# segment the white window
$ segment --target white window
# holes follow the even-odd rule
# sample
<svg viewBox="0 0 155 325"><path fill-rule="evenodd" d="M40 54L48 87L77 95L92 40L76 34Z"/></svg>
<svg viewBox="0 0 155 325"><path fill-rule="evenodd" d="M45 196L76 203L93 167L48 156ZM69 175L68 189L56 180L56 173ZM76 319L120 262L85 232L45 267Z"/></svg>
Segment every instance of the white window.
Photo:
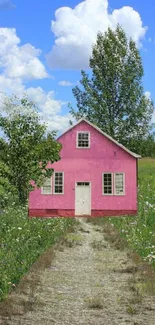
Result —
<svg viewBox="0 0 155 325"><path fill-rule="evenodd" d="M54 175L54 194L64 194L64 173L62 172L55 172Z"/></svg>
<svg viewBox="0 0 155 325"><path fill-rule="evenodd" d="M42 192L41 190L42 194L51 194L52 192L51 178L47 178L49 179L46 179L42 187Z"/></svg>
<svg viewBox="0 0 155 325"><path fill-rule="evenodd" d="M102 176L102 194L107 195L112 195L113 193L113 174L111 173L103 173Z"/></svg>
<svg viewBox="0 0 155 325"><path fill-rule="evenodd" d="M90 148L90 133L85 131L81 131L83 132L78 132L77 135L77 148Z"/></svg>
<svg viewBox="0 0 155 325"><path fill-rule="evenodd" d="M125 193L124 185L125 181L125 177L124 173L115 173L114 176L115 191L115 195L124 195Z"/></svg>

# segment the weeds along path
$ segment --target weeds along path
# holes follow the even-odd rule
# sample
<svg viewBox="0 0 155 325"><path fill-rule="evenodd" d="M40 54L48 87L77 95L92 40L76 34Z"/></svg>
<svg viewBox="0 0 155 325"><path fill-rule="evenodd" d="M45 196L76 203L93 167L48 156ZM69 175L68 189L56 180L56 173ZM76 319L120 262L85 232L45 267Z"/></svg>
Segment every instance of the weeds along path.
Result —
<svg viewBox="0 0 155 325"><path fill-rule="evenodd" d="M121 251L111 247L109 243L104 239L104 235L100 226L96 226L81 219L78 229L75 233L70 233L66 236L65 240L56 251L54 257L50 255L50 250L46 256L46 268L44 269L38 265L28 275L16 291L12 293L1 309L1 317L0 324L7 325L77 325L81 324L86 325L122 325L126 324L139 325L155 325L155 296L142 295L135 284L140 276L128 255L127 251Z"/></svg>

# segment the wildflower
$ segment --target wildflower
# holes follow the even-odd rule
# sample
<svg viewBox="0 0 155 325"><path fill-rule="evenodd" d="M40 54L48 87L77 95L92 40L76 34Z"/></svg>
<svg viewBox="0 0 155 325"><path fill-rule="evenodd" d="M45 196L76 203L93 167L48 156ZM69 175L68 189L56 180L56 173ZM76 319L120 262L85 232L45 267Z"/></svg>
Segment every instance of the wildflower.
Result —
<svg viewBox="0 0 155 325"><path fill-rule="evenodd" d="M137 221L133 221L135 222L131 222L130 225L137 225Z"/></svg>
<svg viewBox="0 0 155 325"><path fill-rule="evenodd" d="M149 261L150 262L155 259L155 255L153 255L149 254L145 259L145 260L148 259Z"/></svg>
<svg viewBox="0 0 155 325"><path fill-rule="evenodd" d="M20 227L18 227L18 230L22 230L22 228Z"/></svg>

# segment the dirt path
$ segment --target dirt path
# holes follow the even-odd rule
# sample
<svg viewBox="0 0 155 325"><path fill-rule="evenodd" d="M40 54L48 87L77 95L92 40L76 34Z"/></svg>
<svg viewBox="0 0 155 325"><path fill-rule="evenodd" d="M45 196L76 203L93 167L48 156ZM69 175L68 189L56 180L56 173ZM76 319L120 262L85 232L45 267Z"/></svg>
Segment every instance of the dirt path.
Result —
<svg viewBox="0 0 155 325"><path fill-rule="evenodd" d="M100 227L87 223L82 218L79 228L76 233L69 233L66 238L66 243L56 251L56 254L50 266L41 272L39 285L35 288L28 287L19 293L18 290L11 295L12 303L12 314L10 317L6 316L0 322L0 324L9 325L77 325L81 324L86 325L122 325L126 324L139 325L155 325L155 297L151 296L142 297L133 285L134 281L134 274L129 270L134 270L133 262L128 259L127 251L122 251L112 248L108 242L104 240L104 235Z"/></svg>

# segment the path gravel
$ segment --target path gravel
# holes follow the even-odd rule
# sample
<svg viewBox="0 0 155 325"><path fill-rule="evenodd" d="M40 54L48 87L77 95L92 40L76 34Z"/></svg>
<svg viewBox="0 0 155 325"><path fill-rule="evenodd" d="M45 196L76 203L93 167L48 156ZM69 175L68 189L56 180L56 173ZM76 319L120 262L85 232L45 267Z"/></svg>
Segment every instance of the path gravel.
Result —
<svg viewBox="0 0 155 325"><path fill-rule="evenodd" d="M0 324L7 325L91 325L123 325L127 324L138 325L155 325L155 297L152 296L140 298L136 293L131 290L131 285L133 278L133 274L124 270L133 267L133 263L128 257L126 250L121 251L111 247L109 243L105 240L101 227L88 223L84 219L80 219L80 225L78 230L74 233L70 233L66 238L66 242L57 250L54 258L52 258L51 265L40 273L38 268L40 280L39 285L33 289L27 285L26 291L16 292L12 293L11 298L13 302L13 306L12 310L15 310L10 317L4 316L0 319Z"/></svg>

